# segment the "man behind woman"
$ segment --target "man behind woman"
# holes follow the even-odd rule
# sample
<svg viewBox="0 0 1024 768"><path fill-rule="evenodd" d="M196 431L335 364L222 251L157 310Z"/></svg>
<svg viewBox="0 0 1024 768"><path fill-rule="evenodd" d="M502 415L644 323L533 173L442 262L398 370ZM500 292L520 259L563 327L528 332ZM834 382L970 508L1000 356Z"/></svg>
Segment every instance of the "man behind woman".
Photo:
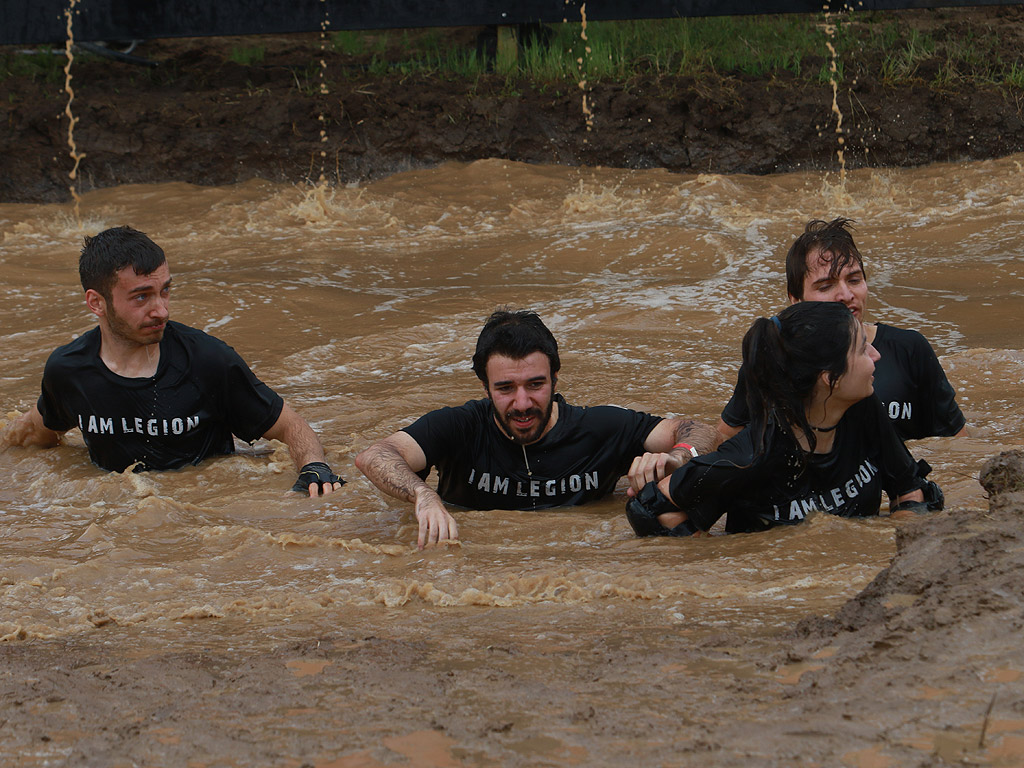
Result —
<svg viewBox="0 0 1024 768"><path fill-rule="evenodd" d="M812 510L846 516L877 515L883 490L898 499L894 511L923 508L924 478L918 475L918 466L896 434L879 399L872 397L875 365L880 356L868 341L864 326L839 302L798 302L772 318L758 318L743 339L743 359L747 374L746 404L751 417L750 425L710 454L698 456L661 481L646 484L627 506L627 517L637 534L683 536L710 529L724 513L728 532L752 531L802 521Z"/></svg>
<svg viewBox="0 0 1024 768"><path fill-rule="evenodd" d="M848 517L878 514L882 490L888 492L892 511L942 509L941 489L924 479L930 470L926 462L915 462L899 440L941 435L966 435L965 421L943 369L926 339L919 332L863 322L869 292L863 262L850 232L852 220L841 218L811 221L789 249L786 268L790 307L778 316L756 321L743 340L743 361L733 396L723 411L718 429L725 441L715 453L700 457L659 483L633 488L626 514L638 535L688 535L708 528L727 511L727 531L747 531L801 520L814 509Z"/></svg>

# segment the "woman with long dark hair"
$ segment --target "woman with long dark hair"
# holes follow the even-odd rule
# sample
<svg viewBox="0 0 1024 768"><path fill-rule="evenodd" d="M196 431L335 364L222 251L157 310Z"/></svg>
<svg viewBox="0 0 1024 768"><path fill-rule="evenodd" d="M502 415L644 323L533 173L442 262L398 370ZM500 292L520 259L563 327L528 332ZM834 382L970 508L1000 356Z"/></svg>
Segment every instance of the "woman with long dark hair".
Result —
<svg viewBox="0 0 1024 768"><path fill-rule="evenodd" d="M897 500L893 510L925 511L921 489L926 484L916 463L896 434L880 402L872 396L874 367L879 355L867 341L862 325L844 305L834 302L798 302L774 317L757 319L743 339L743 360L748 373L747 401L752 421L743 431L720 446L714 453L697 456L658 483L648 482L627 505L627 516L637 535L683 536L710 529L724 513L728 532L752 531L801 521L813 511L849 516L878 515L883 490Z"/></svg>

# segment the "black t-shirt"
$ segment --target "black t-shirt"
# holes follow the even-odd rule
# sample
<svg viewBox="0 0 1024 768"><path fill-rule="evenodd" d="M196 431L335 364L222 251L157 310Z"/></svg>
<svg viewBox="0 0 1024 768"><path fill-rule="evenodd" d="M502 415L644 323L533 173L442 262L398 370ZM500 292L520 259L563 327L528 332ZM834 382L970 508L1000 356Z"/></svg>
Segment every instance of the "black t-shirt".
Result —
<svg viewBox="0 0 1024 768"><path fill-rule="evenodd" d="M749 427L721 445L717 451L696 457L674 472L669 485L672 498L696 526L706 531L727 512L726 531L733 532L758 530L776 525L798 523L814 510L848 517L878 515L883 490L897 497L922 487L917 464L895 432L878 399L870 397L848 408L836 429L832 451L825 454L807 454L775 424L768 425L765 453L755 460L754 438Z"/></svg>
<svg viewBox="0 0 1024 768"><path fill-rule="evenodd" d="M899 436L905 440L936 436L952 436L965 426L965 419L955 399L955 393L934 351L923 335L916 331L898 328L878 323L873 344L880 356L875 368L874 388L876 397L881 401ZM731 427L744 427L750 420L746 399L746 369L741 365L733 395L721 413L722 420Z"/></svg>
<svg viewBox="0 0 1024 768"><path fill-rule="evenodd" d="M627 472L634 458L644 452L644 442L662 418L614 406L581 407L569 405L557 394L558 419L552 429L537 442L526 446L510 440L496 425L488 398L431 411L403 430L419 443L428 463L421 475L425 480L432 466L438 469L438 492L444 502L472 509L538 509L582 504L611 493L620 477Z"/></svg>
<svg viewBox="0 0 1024 768"><path fill-rule="evenodd" d="M101 335L98 327L53 352L46 363L38 405L45 427L60 432L79 426L93 462L105 470L122 471L135 462L141 462L139 469L164 470L198 463L209 455L233 453L232 433L248 443L262 436L279 419L284 400L256 377L239 355L225 343L198 330L169 321L160 344L160 360L155 375L147 378L125 378L110 371L100 358Z"/></svg>

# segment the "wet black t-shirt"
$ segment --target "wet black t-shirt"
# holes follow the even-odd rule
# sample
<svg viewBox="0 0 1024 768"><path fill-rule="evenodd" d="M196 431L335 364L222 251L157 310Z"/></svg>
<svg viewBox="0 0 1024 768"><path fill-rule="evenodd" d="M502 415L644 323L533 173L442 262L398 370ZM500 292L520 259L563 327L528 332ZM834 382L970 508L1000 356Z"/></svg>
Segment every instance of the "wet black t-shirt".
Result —
<svg viewBox="0 0 1024 768"><path fill-rule="evenodd" d="M260 437L278 421L284 400L259 380L235 351L225 343L198 330L169 321L160 344L160 360L154 377L126 378L111 372L99 357L101 338L98 327L52 352L45 367L38 407L47 428L61 432L79 426L93 462L105 470L120 471L139 461L138 469L165 470L198 463L210 455L234 452L232 433L248 443Z"/></svg>
<svg viewBox="0 0 1024 768"><path fill-rule="evenodd" d="M883 490L897 497L922 487L924 481L918 475L918 465L902 443L876 397L869 397L850 407L837 426L832 450L824 454L807 454L774 424L768 426L765 453L755 460L754 438L749 427L721 445L715 452L696 457L673 473L669 488L673 500L699 528L707 530L725 513L727 532L754 531L777 525L798 523L814 510L846 517L878 515Z"/></svg>
<svg viewBox="0 0 1024 768"><path fill-rule="evenodd" d="M553 428L538 442L525 446L509 439L495 424L489 399L470 401L461 406L434 410L403 429L421 446L428 464L421 477L426 478L432 466L438 469L438 493L444 502L472 509L533 509L577 505L602 497L613 491L619 478L628 471L633 459L644 452L644 442L662 418L614 406L581 407L569 405L557 393L558 418Z"/></svg>
<svg viewBox="0 0 1024 768"><path fill-rule="evenodd" d="M965 419L955 399L955 394L937 357L925 337L917 331L902 329L878 323L873 345L881 357L875 367L874 389L876 397L881 401L899 436L904 440L954 435L965 426ZM749 412L746 402L746 369L741 365L733 395L720 416L731 427L742 427L749 423Z"/></svg>

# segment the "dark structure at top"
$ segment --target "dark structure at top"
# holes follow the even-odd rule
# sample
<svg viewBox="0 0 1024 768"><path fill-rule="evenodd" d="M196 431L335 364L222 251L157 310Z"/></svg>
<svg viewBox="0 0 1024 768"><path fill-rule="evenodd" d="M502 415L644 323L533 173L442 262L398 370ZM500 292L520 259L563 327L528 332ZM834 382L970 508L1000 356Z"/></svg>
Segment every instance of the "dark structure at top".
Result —
<svg viewBox="0 0 1024 768"><path fill-rule="evenodd" d="M546 23L581 20L583 3L578 0L474 0L291 0L78 0L74 8L73 28L75 41L105 41L205 36L273 34L322 30L350 30ZM1022 0L590 0L585 7L587 21L787 13L806 13L1024 4ZM0 0L0 45L62 42L66 37L68 0Z"/></svg>

